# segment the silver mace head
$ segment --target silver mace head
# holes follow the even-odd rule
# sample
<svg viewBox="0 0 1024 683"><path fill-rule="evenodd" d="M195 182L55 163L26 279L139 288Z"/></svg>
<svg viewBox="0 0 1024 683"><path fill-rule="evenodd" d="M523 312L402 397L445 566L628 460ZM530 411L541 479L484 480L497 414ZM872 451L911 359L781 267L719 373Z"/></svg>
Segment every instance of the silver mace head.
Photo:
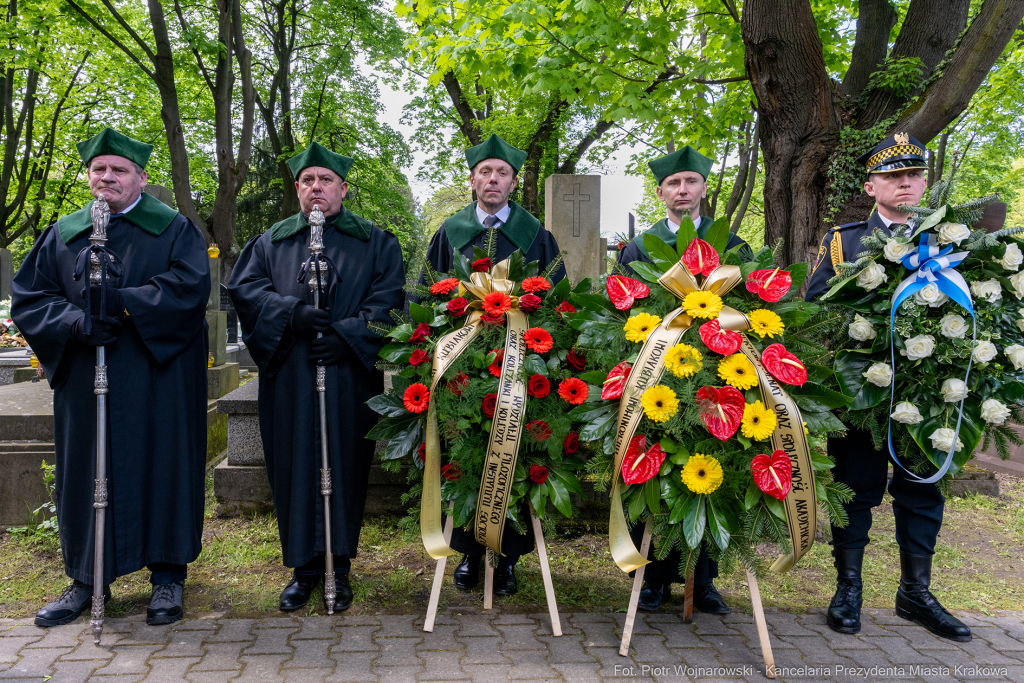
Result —
<svg viewBox="0 0 1024 683"><path fill-rule="evenodd" d="M318 258L324 248L323 237L325 218L320 208L314 205L309 217L310 231L310 250L319 262L320 280L320 291L326 291L327 261ZM311 264L308 283L311 291L317 290L316 273L316 264Z"/></svg>
<svg viewBox="0 0 1024 683"><path fill-rule="evenodd" d="M110 218L110 207L101 193L94 202L91 209L91 215L93 226L92 232L89 239L92 244L97 244L101 246L107 241L107 228Z"/></svg>

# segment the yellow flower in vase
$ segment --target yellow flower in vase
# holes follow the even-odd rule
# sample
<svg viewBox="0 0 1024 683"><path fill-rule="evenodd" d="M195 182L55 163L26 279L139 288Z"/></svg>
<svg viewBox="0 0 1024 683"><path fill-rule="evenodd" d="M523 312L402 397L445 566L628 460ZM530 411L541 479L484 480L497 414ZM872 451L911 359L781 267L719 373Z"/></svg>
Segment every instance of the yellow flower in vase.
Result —
<svg viewBox="0 0 1024 683"><path fill-rule="evenodd" d="M683 468L681 475L683 484L692 492L698 494L709 494L715 491L723 482L724 476L721 465L714 457L696 453L691 457Z"/></svg>
<svg viewBox="0 0 1024 683"><path fill-rule="evenodd" d="M764 440L769 438L777 425L777 416L772 410L766 407L759 400L751 404L746 404L741 425L741 433L746 438L757 440Z"/></svg>
<svg viewBox="0 0 1024 683"><path fill-rule="evenodd" d="M630 318L624 326L625 335L627 340L632 342L641 343L646 341L648 337L661 321L660 317L646 313L641 313Z"/></svg>
<svg viewBox="0 0 1024 683"><path fill-rule="evenodd" d="M665 422L672 418L678 411L679 401L674 391L669 387L662 385L655 385L644 392L641 398L641 404L648 418L656 422Z"/></svg>
<svg viewBox="0 0 1024 683"><path fill-rule="evenodd" d="M725 358L718 365L718 376L728 384L741 390L745 390L757 386L758 382L756 371L753 365L743 353L736 353Z"/></svg>

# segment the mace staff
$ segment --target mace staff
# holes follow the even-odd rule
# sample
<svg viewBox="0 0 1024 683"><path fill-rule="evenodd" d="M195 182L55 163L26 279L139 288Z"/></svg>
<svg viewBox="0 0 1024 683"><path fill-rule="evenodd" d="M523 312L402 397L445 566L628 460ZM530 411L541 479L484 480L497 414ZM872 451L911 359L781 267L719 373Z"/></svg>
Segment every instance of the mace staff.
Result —
<svg viewBox="0 0 1024 683"><path fill-rule="evenodd" d="M331 508L332 480L329 459L327 435L327 416L325 396L325 366L318 364L316 368L316 389L319 403L321 458L321 492L324 507L325 565L324 592L328 615L333 615L336 593L332 545L331 522ZM329 270L329 259L322 255L323 247L324 216L319 206L314 206L310 213L310 258L307 262L310 277L308 283L313 294L314 308L320 308L321 293L326 294L326 281ZM322 338L322 333L317 331L316 338Z"/></svg>

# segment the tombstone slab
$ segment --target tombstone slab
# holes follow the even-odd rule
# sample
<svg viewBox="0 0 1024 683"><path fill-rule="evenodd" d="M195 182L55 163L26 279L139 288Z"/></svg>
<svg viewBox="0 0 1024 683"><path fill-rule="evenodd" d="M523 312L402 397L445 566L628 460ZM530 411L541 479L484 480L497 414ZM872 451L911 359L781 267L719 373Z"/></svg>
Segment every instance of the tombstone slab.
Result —
<svg viewBox="0 0 1024 683"><path fill-rule="evenodd" d="M4 248L0 248L0 301L8 299L12 296L12 283L13 279L12 252L8 249Z"/></svg>
<svg viewBox="0 0 1024 683"><path fill-rule="evenodd" d="M545 226L554 236L562 250L566 252L565 264L570 281L574 284L587 277L596 278L605 271L605 254L601 252L600 217L601 191L601 176L555 174L548 177L545 182Z"/></svg>

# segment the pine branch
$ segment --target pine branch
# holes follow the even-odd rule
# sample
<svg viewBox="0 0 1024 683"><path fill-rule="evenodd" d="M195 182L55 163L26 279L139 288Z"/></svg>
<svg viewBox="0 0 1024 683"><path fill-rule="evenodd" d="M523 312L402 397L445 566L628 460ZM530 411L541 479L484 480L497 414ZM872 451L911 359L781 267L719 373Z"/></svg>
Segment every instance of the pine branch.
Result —
<svg viewBox="0 0 1024 683"><path fill-rule="evenodd" d="M412 324L412 320L410 316L403 311L396 309L392 309L389 313L397 325Z"/></svg>
<svg viewBox="0 0 1024 683"><path fill-rule="evenodd" d="M493 263L496 257L497 238L496 240L497 233L497 229L491 226L487 231L487 235L485 245L485 250Z"/></svg>
<svg viewBox="0 0 1024 683"><path fill-rule="evenodd" d="M368 329L381 337L386 337L394 327L377 321L367 321L367 327Z"/></svg>
<svg viewBox="0 0 1024 683"><path fill-rule="evenodd" d="M567 253L565 250L561 250L550 263L548 267L541 276L551 281L551 274L555 272L558 268L562 264Z"/></svg>

